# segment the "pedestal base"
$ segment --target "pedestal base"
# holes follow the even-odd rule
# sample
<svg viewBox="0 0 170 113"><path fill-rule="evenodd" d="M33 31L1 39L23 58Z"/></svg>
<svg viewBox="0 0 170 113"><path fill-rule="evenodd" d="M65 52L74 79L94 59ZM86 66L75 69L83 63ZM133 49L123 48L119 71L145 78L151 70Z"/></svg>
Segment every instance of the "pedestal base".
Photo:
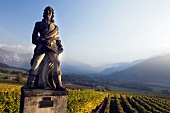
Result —
<svg viewBox="0 0 170 113"><path fill-rule="evenodd" d="M22 89L21 92L20 113L66 113L67 111L67 102L68 92L66 91L58 91L52 90L36 89Z"/></svg>

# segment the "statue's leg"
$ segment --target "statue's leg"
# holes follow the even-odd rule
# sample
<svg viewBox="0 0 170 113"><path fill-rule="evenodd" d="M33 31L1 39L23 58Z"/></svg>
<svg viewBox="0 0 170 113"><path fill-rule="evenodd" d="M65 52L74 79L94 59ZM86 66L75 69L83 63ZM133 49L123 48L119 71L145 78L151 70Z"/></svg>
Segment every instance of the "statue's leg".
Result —
<svg viewBox="0 0 170 113"><path fill-rule="evenodd" d="M43 61L43 65L40 64L39 71L39 73L38 74L42 76L39 76L40 80L39 78L40 82L39 80L39 86L42 86L42 88L51 88L51 84L50 84L48 79L50 79L47 77L51 76L49 74L49 70L51 69L51 65L49 64L52 64L48 54L44 57Z"/></svg>
<svg viewBox="0 0 170 113"><path fill-rule="evenodd" d="M39 66L45 55L45 54L45 53L38 56L35 57L37 58L35 58L32 66L30 70L29 71L29 76L27 82L22 88L31 88L32 83L34 80L38 72L39 68Z"/></svg>
<svg viewBox="0 0 170 113"><path fill-rule="evenodd" d="M54 82L56 86L56 90L65 90L67 89L62 86L61 76L62 74L60 68L60 62L59 55L57 55L57 54L53 52L49 52L49 55L50 59L54 65L53 74L53 76Z"/></svg>

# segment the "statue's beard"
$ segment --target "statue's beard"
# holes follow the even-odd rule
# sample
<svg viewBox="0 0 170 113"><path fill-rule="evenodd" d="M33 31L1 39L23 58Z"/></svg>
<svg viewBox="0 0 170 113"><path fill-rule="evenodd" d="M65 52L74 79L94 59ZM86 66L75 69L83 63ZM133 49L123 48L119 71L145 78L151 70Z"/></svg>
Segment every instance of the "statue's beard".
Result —
<svg viewBox="0 0 170 113"><path fill-rule="evenodd" d="M51 22L51 18L49 18L48 16L44 18L47 22Z"/></svg>

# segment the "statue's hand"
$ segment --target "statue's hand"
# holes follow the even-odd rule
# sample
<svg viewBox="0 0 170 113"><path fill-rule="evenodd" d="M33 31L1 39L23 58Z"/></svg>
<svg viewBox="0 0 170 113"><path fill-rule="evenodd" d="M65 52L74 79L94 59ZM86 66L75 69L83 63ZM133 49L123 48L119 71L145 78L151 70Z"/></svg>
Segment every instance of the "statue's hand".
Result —
<svg viewBox="0 0 170 113"><path fill-rule="evenodd" d="M58 50L58 54L62 53L64 50L63 48L59 48Z"/></svg>
<svg viewBox="0 0 170 113"><path fill-rule="evenodd" d="M47 46L51 46L51 41L50 40L46 40L46 44Z"/></svg>
<svg viewBox="0 0 170 113"><path fill-rule="evenodd" d="M63 51L63 48L59 48L59 51Z"/></svg>

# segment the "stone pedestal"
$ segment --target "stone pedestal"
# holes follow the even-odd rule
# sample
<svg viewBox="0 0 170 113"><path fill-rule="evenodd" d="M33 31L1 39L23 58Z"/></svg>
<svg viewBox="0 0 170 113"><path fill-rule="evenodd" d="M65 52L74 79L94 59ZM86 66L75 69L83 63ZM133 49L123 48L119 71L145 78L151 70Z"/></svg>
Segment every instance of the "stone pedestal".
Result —
<svg viewBox="0 0 170 113"><path fill-rule="evenodd" d="M66 91L58 91L52 90L36 89L22 89L21 92L20 113L66 113L67 111L67 102L68 92Z"/></svg>

